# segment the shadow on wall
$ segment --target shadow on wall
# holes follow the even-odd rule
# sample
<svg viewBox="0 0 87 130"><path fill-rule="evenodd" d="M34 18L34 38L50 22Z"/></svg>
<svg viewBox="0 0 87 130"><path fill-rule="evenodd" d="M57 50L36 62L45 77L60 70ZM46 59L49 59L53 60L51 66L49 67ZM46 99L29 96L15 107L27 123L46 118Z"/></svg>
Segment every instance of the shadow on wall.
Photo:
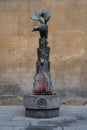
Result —
<svg viewBox="0 0 87 130"><path fill-rule="evenodd" d="M23 96L24 92L20 87L20 85L16 84L9 84L11 85L7 84L5 85L4 83L4 85L0 85L0 95L14 95Z"/></svg>
<svg viewBox="0 0 87 130"><path fill-rule="evenodd" d="M9 84L11 85L8 84L6 85L0 85L0 95L9 95L22 96L26 93L25 92L20 86L21 85L15 84ZM56 92L60 93L62 97L71 97L76 96L80 97L87 98L87 90L86 89L72 88L61 88L63 89L59 88L55 90L57 91Z"/></svg>
<svg viewBox="0 0 87 130"><path fill-rule="evenodd" d="M87 98L87 89L83 89L85 90L81 89L79 91L79 88L61 88L63 89L59 88L61 89L56 90L56 92L60 93L62 97L74 97L75 96L80 97Z"/></svg>

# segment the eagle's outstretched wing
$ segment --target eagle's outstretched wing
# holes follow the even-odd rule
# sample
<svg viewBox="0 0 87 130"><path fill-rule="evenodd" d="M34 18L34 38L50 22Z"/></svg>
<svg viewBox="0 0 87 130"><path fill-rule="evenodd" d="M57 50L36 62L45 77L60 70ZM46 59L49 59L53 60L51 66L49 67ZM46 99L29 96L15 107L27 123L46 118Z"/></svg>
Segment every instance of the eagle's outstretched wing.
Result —
<svg viewBox="0 0 87 130"><path fill-rule="evenodd" d="M40 11L35 13L30 16L31 19L36 21L40 21L40 18L42 14L43 10Z"/></svg>
<svg viewBox="0 0 87 130"><path fill-rule="evenodd" d="M46 24L48 22L51 16L51 13L50 12L46 12L44 10L41 16L44 18Z"/></svg>
<svg viewBox="0 0 87 130"><path fill-rule="evenodd" d="M39 11L31 15L30 18L33 20L43 22L41 19L41 17L43 17L46 24L48 22L51 16L51 13L49 12L45 12L44 10L40 10L42 11Z"/></svg>

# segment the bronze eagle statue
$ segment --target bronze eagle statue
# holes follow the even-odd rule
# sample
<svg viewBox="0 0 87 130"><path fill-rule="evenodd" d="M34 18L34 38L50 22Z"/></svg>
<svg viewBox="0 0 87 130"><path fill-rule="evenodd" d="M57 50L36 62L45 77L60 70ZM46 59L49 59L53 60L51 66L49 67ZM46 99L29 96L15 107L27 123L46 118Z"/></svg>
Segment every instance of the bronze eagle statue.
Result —
<svg viewBox="0 0 87 130"><path fill-rule="evenodd" d="M43 38L47 38L48 36L48 28L47 23L49 20L51 16L51 13L49 12L47 12L43 10L39 11L31 15L30 18L33 20L41 22L40 23L40 25L36 27L34 27L32 31L39 31L41 39ZM41 19L42 18L44 19Z"/></svg>

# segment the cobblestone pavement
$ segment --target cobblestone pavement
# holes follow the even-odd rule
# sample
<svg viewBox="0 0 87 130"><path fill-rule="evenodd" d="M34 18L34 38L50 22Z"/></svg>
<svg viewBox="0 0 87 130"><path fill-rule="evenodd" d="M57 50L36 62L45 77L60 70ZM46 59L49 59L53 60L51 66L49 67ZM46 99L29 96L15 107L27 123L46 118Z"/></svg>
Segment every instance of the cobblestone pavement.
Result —
<svg viewBox="0 0 87 130"><path fill-rule="evenodd" d="M41 119L37 119L25 117L25 111L23 107L24 106L0 106L0 130L87 130L87 106L62 106L60 110L60 115L59 117L51 118Z"/></svg>

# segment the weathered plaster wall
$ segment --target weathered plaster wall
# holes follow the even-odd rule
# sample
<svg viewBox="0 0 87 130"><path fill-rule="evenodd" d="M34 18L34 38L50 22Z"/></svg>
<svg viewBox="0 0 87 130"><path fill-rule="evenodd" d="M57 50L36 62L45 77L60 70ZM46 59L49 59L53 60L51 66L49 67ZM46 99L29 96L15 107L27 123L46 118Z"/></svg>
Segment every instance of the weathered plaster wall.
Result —
<svg viewBox="0 0 87 130"><path fill-rule="evenodd" d="M75 95L86 96L87 98L87 0L0 0L0 94L8 94L12 93L16 94L21 94L21 89L25 90L25 91L29 90L29 92L32 88L33 84L33 79L35 72L35 63L37 58L36 53L36 49L38 46L38 42L39 34L37 33L32 33L31 31L34 26L38 25L38 22L33 22L33 21L29 19L29 17L32 13L42 9L53 12L52 13L52 17L50 21L49 22L49 38L48 38L50 49L51 47L51 54L50 56L51 66L52 82L53 80L54 89L57 90L61 91L63 95L69 96L70 95Z"/></svg>

